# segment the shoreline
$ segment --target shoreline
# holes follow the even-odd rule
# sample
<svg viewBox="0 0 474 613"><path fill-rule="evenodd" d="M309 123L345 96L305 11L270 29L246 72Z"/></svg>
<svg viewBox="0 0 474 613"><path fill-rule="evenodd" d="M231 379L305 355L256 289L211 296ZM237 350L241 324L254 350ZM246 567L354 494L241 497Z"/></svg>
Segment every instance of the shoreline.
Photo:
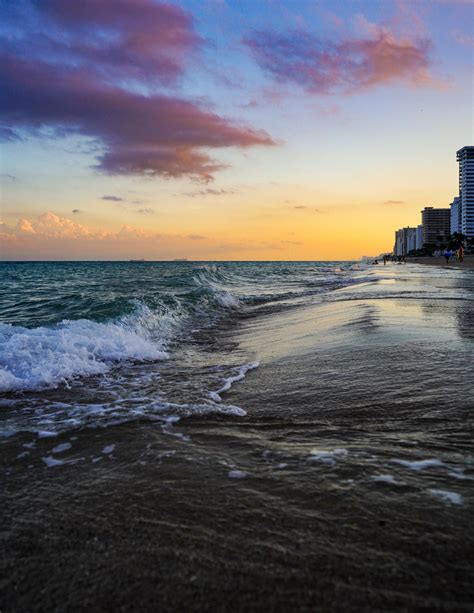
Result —
<svg viewBox="0 0 474 613"><path fill-rule="evenodd" d="M431 257L427 256L421 257L407 257L407 263L412 264L418 264L432 266L439 266L445 268L451 268L473 270L474 268L474 255L465 255L463 263L457 261L455 257L450 258L449 264L446 264L445 256L435 256Z"/></svg>

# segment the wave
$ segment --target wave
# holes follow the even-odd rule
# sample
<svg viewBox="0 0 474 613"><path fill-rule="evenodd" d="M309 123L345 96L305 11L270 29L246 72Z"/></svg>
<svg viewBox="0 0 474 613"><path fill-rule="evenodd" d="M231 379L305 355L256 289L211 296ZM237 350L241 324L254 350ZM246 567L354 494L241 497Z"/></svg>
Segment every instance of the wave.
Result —
<svg viewBox="0 0 474 613"><path fill-rule="evenodd" d="M126 361L152 361L163 360L169 358L167 346L185 322L204 312L211 316L220 310L236 309L241 306L240 300L228 291L222 289L205 277L198 277L198 291L191 292L195 300L186 302L174 296L168 303L158 300L152 308L137 300L133 300L134 307L132 312L121 316L114 321L102 323L87 319L65 320L55 325L30 328L0 323L0 392L41 390L54 388L80 377L107 373L115 363Z"/></svg>
<svg viewBox="0 0 474 613"><path fill-rule="evenodd" d="M0 324L0 344L2 348L0 359L0 391L5 392L20 390L37 390L56 387L79 376L103 374L109 370L114 362L125 360L134 360L145 361L166 359L169 355L155 342L143 337L119 323L98 323L87 320L63 321L53 328L41 327L30 329L8 324Z"/></svg>
<svg viewBox="0 0 474 613"><path fill-rule="evenodd" d="M242 365L238 368L236 373L230 376L225 379L223 385L216 391L211 391L208 396L215 402L221 402L222 400L221 394L229 390L235 382L239 381L245 378L247 372L256 368L259 366L259 362L253 362Z"/></svg>
<svg viewBox="0 0 474 613"><path fill-rule="evenodd" d="M78 377L105 374L117 363L127 361L151 361L167 359L171 346L184 338L191 329L211 327L222 317L244 309L252 310L260 303L310 296L331 287L336 287L349 281L333 274L334 267L295 268L280 264L270 266L250 264L222 266L213 264L189 265L182 267L144 267L136 279L123 264L116 269L104 263L104 271L96 267L90 276L85 265L66 273L61 268L42 266L45 279L40 280L45 285L50 275L53 280L61 273L61 283L64 293L53 298L49 292L37 300L34 283L26 294L33 298L23 306L25 291L5 307L4 318L12 323L0 323L0 392L43 390L69 384ZM29 321L42 325L27 328ZM214 393L216 398L226 389L219 389ZM236 375L238 380L246 373L239 371Z"/></svg>

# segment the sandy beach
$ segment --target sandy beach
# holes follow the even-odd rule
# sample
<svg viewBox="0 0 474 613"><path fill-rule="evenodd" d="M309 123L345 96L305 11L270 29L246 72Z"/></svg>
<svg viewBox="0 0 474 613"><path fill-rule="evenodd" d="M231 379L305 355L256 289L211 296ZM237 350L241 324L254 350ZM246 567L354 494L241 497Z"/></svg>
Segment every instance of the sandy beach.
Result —
<svg viewBox="0 0 474 613"><path fill-rule="evenodd" d="M458 268L463 269L470 270L474 269L474 255L464 255L464 262L459 262L455 257L451 257L448 265L444 256L430 257L407 257L407 263L413 264L417 264L433 266L441 266L447 268Z"/></svg>
<svg viewBox="0 0 474 613"><path fill-rule="evenodd" d="M91 428L87 424L62 432L20 432L2 439L1 611L117 610L216 611L369 611L392 610L471 611L474 600L474 575L469 561L474 543L471 529L473 503L472 385L474 275L468 271L429 272L421 267L389 265L362 270L354 284L319 295L306 304L283 309L271 305L220 329L211 351L255 359L260 364L221 395L227 406L242 407L247 413L196 415L167 423L143 417L125 423ZM184 377L188 347L163 366L160 379ZM61 393L61 403L80 402L80 386ZM43 405L58 395L45 391Z"/></svg>

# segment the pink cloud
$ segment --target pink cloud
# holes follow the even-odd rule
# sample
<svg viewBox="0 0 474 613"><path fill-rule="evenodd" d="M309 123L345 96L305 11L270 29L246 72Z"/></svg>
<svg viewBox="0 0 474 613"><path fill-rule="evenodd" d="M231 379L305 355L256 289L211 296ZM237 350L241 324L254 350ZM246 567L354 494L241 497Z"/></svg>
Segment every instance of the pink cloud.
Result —
<svg viewBox="0 0 474 613"><path fill-rule="evenodd" d="M32 221L27 222L33 228L35 236L42 237L47 237L53 239L66 239L91 238L95 235L91 230L81 224L67 218L61 217L51 212L46 212Z"/></svg>
<svg viewBox="0 0 474 613"><path fill-rule="evenodd" d="M21 241L27 240L42 241L99 241L103 242L134 241L153 241L162 237L164 235L143 228L124 225L117 231L95 230L68 218L56 214L48 210L34 219L21 218L14 226L9 226L1 221L0 226L0 234L7 236L11 239ZM208 237L198 234L190 234L185 236L179 235L167 236L175 239L197 241L204 240ZM154 213L153 209L142 209L137 212Z"/></svg>
<svg viewBox="0 0 474 613"><path fill-rule="evenodd" d="M185 69L203 42L195 30L192 15L175 5L146 0L117 0L111 5L101 0L83 0L76 2L49 0L39 3L26 0L21 10L13 4L9 11L10 29L5 28L2 41L5 52L0 58L0 77L2 84L2 101L0 134L5 140L40 132L45 128L58 135L73 132L96 140L97 169L107 174L142 174L175 178L185 176L208 182L224 165L212 157L209 150L231 147L246 148L258 145L269 146L276 144L267 133L228 119L206 109L203 104L157 89L164 84L171 86Z"/></svg>
<svg viewBox="0 0 474 613"><path fill-rule="evenodd" d="M1 253L1 260L55 259L125 259L123 257L155 259L172 258L207 259L215 257L237 257L243 252L259 254L263 251L273 250L277 252L289 247L301 245L300 240L284 240L253 242L238 236L231 242L223 242L197 233L185 234L168 234L124 224L119 230L100 230L91 228L49 211L33 219L23 218L13 225L0 222L0 239L4 248Z"/></svg>
<svg viewBox="0 0 474 613"><path fill-rule="evenodd" d="M17 224L14 232L11 232L11 234L22 236L23 235L32 235L36 234L36 230L33 226L32 222L26 219L20 219Z"/></svg>
<svg viewBox="0 0 474 613"><path fill-rule="evenodd" d="M365 36L358 38L354 37L336 42L325 41L307 32L300 31L284 34L267 31L255 32L243 41L261 68L278 81L296 83L311 93L326 94L340 93L351 94L383 84L398 82L416 86L434 85L436 82L429 72L430 65L429 54L431 43L428 39L417 40L393 34L388 28L365 22Z"/></svg>
<svg viewBox="0 0 474 613"><path fill-rule="evenodd" d="M33 219L22 218L13 226L2 224L1 232L11 239L23 240L28 239L36 241L48 240L63 241L93 241L97 240L104 241L116 241L134 239L155 239L158 235L154 232L150 232L140 228L134 228L125 224L119 231L94 230L73 220L48 211Z"/></svg>

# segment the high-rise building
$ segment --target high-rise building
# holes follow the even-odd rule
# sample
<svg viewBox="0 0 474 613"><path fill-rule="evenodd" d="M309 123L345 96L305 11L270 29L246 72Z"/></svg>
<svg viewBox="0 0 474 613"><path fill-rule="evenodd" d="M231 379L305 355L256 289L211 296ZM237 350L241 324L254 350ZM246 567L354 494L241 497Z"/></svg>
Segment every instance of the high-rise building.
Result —
<svg viewBox="0 0 474 613"><path fill-rule="evenodd" d="M416 228L406 227L396 231L395 235L394 254L398 256L404 256L408 254L412 251L416 249Z"/></svg>
<svg viewBox="0 0 474 613"><path fill-rule="evenodd" d="M461 233L461 212L460 199L459 197L455 197L450 205L450 211L451 209L450 218L450 228L451 234L457 233Z"/></svg>
<svg viewBox="0 0 474 613"><path fill-rule="evenodd" d="M395 256L402 255L403 255L402 238L402 232L401 230L397 230L396 232L395 230L395 240L394 245L393 252Z"/></svg>
<svg viewBox="0 0 474 613"><path fill-rule="evenodd" d="M419 250L423 248L423 228L422 224L421 224L417 226L416 231L416 236L415 247L418 251Z"/></svg>
<svg viewBox="0 0 474 613"><path fill-rule="evenodd" d="M423 237L423 245L429 244L434 245L447 242L450 235L450 226L451 210L448 208L440 208L426 207L421 211L422 215Z"/></svg>
<svg viewBox="0 0 474 613"><path fill-rule="evenodd" d="M457 151L456 157L459 164L459 190L460 206L461 232L469 237L474 237L474 146L465 146Z"/></svg>

